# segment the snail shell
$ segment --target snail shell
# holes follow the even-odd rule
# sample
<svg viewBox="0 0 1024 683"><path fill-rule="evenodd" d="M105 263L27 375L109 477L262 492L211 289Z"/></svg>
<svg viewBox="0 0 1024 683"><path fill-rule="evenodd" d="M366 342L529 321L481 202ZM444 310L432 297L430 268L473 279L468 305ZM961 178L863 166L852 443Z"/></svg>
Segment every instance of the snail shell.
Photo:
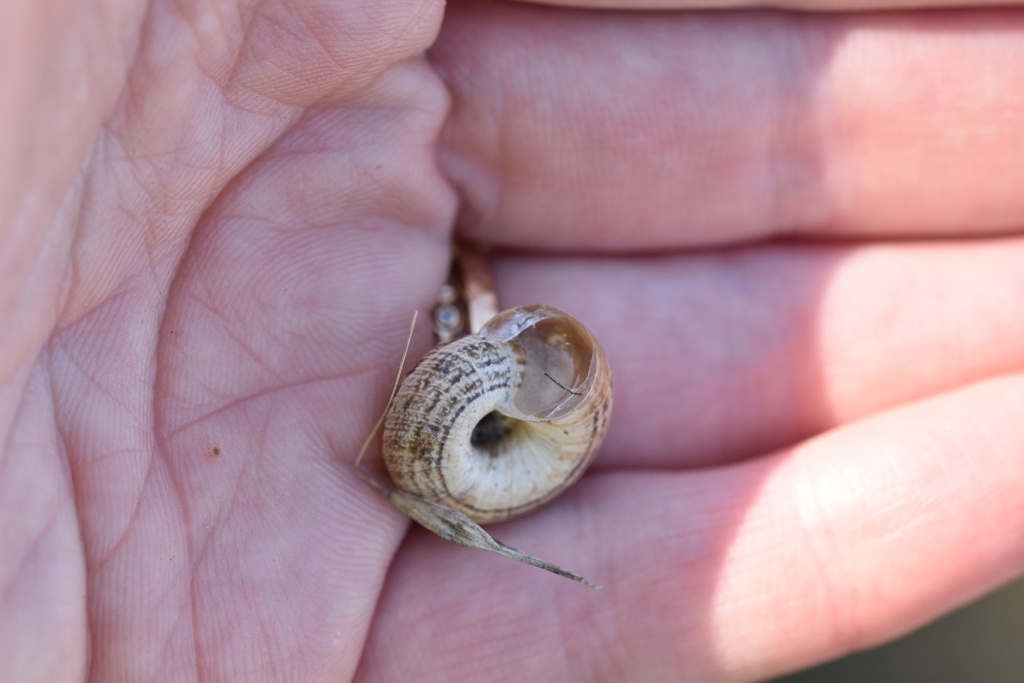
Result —
<svg viewBox="0 0 1024 683"><path fill-rule="evenodd" d="M612 378L609 364L599 344L580 322L560 310L542 304L509 309L493 317L478 333L434 348L409 374L399 388L386 415L383 434L383 456L390 476L399 489L461 512L477 523L499 522L526 513L549 500L578 479L595 454L607 429L612 401Z"/></svg>

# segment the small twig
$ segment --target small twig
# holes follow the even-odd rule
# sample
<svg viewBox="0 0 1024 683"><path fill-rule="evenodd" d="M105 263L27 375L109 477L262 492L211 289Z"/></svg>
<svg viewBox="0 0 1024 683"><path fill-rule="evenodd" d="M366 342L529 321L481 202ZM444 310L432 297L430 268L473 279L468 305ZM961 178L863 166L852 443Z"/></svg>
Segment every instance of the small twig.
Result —
<svg viewBox="0 0 1024 683"><path fill-rule="evenodd" d="M577 396L583 396L582 392L577 392L570 389L561 383L545 371L544 375L553 382L559 387L568 393Z"/></svg>
<svg viewBox="0 0 1024 683"><path fill-rule="evenodd" d="M477 248L467 244L459 244L456 249L455 258L462 283L463 297L467 307L468 319L468 329L470 334L478 334L483 326L499 312L498 301L493 280L484 253Z"/></svg>

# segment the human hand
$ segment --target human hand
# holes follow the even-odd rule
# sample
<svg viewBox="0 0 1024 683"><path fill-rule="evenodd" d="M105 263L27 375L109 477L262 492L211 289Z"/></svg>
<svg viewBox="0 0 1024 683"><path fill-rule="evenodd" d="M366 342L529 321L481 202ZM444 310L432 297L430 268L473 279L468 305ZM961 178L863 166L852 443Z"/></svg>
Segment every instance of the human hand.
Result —
<svg viewBox="0 0 1024 683"><path fill-rule="evenodd" d="M234 8L154 4L67 10L25 44L39 56L18 83L39 115L7 129L7 166L5 203L4 384L5 447L0 465L0 512L4 519L0 657L6 678L247 679L748 679L770 676L892 637L1018 574L1022 565L1021 363L1020 278L1023 161L1014 146L1024 112L1018 14L1012 10L920 15L623 15L453 2L429 62L421 58L441 17L437 3L278 3ZM529 567L446 545L408 524L353 475L349 464L385 401L411 309L428 305L444 275L457 202L461 236L522 250L494 261L502 304L549 302L588 323L613 360L618 392L612 431L591 475L545 511L493 530L501 539L607 586L599 595Z"/></svg>

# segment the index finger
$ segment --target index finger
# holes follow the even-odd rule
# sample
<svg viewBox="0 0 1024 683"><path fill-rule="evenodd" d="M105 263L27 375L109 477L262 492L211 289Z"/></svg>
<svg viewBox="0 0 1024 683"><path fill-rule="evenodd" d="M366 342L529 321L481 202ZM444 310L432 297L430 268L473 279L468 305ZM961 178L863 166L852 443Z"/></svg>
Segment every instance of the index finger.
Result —
<svg viewBox="0 0 1024 683"><path fill-rule="evenodd" d="M1024 163L1019 133L1024 127L1024 12L1013 10L911 14L810 15L763 12L653 14L582 12L518 5L452 2L432 58L453 92L453 112L442 138L441 162L463 197L460 229L464 238L527 248L649 249L706 246L786 235L842 237L989 234L1013 231L1024 222Z"/></svg>
<svg viewBox="0 0 1024 683"><path fill-rule="evenodd" d="M748 7L766 7L812 11L843 11L856 10L961 7L982 6L987 3L968 0L778 0L767 3L759 3L748 0L515 0L529 4L570 7L585 9L634 10L715 9L726 9Z"/></svg>

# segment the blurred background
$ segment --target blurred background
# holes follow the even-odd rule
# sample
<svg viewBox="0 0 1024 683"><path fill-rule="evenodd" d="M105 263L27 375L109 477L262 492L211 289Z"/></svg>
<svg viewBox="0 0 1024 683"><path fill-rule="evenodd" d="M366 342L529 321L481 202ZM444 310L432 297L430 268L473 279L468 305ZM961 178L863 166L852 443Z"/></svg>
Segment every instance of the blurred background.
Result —
<svg viewBox="0 0 1024 683"><path fill-rule="evenodd" d="M938 621L889 644L796 674L776 679L774 683L838 683L913 682L942 683L1024 683L1024 578Z"/></svg>

